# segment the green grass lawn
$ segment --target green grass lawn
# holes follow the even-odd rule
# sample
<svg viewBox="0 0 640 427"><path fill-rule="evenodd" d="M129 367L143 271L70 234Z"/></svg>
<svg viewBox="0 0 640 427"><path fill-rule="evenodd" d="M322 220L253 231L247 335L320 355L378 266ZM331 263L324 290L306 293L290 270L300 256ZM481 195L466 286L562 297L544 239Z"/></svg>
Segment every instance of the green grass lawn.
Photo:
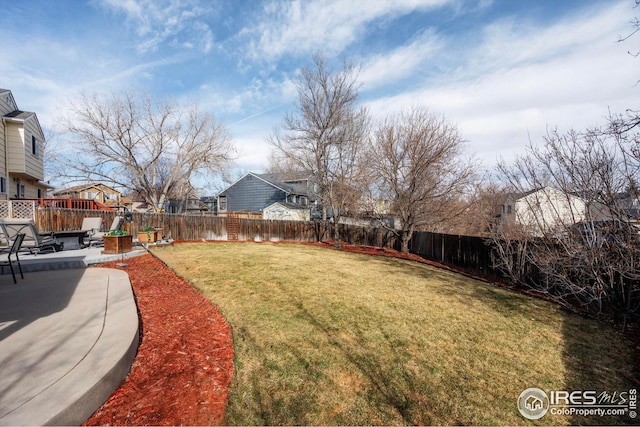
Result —
<svg viewBox="0 0 640 427"><path fill-rule="evenodd" d="M380 425L399 424L480 425L611 423L626 422L630 419L575 418L548 415L535 422L523 419L516 406L517 397L525 388L536 387L546 390L596 390L621 391L629 389L633 360L630 346L621 333L606 325L563 312L552 304L498 288L451 272L409 261L341 252L312 246L262 243L197 243L154 249L154 253L218 305L234 330L235 370L225 423L237 425Z"/></svg>

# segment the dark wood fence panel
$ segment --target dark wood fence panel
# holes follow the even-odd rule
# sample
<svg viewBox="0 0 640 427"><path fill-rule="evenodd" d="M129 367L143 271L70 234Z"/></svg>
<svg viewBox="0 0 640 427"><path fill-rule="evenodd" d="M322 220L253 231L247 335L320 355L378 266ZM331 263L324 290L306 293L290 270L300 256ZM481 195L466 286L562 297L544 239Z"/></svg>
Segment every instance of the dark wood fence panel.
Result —
<svg viewBox="0 0 640 427"><path fill-rule="evenodd" d="M339 224L340 239L350 244L379 247L396 247L396 237L394 233L384 228L366 227L342 224ZM329 230L328 236L332 235L332 231Z"/></svg>
<svg viewBox="0 0 640 427"><path fill-rule="evenodd" d="M493 266L491 254L493 250L492 246L488 244L486 238L472 236L452 235L424 232L415 232L412 240L410 250L413 253L427 259L452 265L479 272L491 276L498 277L502 277L501 273L496 270Z"/></svg>

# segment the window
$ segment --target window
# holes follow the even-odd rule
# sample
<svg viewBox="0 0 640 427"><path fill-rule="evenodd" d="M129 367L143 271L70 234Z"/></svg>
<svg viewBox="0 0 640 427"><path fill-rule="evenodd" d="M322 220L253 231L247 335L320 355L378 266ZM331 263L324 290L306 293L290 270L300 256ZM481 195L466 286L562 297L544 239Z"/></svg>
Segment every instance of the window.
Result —
<svg viewBox="0 0 640 427"><path fill-rule="evenodd" d="M508 214L512 214L512 205L508 205L507 208L507 212Z"/></svg>
<svg viewBox="0 0 640 427"><path fill-rule="evenodd" d="M19 181L17 181L16 184L16 193L15 197L20 199L25 197L25 185L23 184Z"/></svg>
<svg viewBox="0 0 640 427"><path fill-rule="evenodd" d="M34 156L38 156L38 141L36 137L32 135L31 148L32 153Z"/></svg>
<svg viewBox="0 0 640 427"><path fill-rule="evenodd" d="M37 198L41 199L42 197L43 199L43 190L39 188L37 190Z"/></svg>
<svg viewBox="0 0 640 427"><path fill-rule="evenodd" d="M226 211L227 209L227 201L226 196L220 196L218 200L218 205L219 211Z"/></svg>
<svg viewBox="0 0 640 427"><path fill-rule="evenodd" d="M0 193L6 193L7 191L7 182L6 177L0 177Z"/></svg>
<svg viewBox="0 0 640 427"><path fill-rule="evenodd" d="M89 199L96 199L98 195L98 193L93 191L87 191L86 194L86 198Z"/></svg>

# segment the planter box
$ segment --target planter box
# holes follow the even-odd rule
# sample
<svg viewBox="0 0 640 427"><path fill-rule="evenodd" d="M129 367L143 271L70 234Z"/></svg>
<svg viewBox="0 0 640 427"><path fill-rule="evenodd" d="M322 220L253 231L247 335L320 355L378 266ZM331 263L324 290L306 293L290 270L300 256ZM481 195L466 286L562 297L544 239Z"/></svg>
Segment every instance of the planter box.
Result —
<svg viewBox="0 0 640 427"><path fill-rule="evenodd" d="M134 236L128 235L123 236L104 236L104 249L101 254L119 254L131 251L132 249L132 237Z"/></svg>
<svg viewBox="0 0 640 427"><path fill-rule="evenodd" d="M161 229L155 229L157 230L149 231L139 231L138 234L138 241L142 243L151 243L160 240L161 236Z"/></svg>

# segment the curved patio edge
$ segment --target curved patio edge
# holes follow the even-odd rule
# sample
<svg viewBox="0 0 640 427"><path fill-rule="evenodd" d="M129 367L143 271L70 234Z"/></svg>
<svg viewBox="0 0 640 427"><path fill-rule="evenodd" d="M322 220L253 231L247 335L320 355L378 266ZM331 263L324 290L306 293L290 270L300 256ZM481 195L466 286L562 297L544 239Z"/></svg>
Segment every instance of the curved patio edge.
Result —
<svg viewBox="0 0 640 427"><path fill-rule="evenodd" d="M110 396L124 380L136 355L139 337L138 314L129 278L126 272L114 269L92 268L31 273L12 287L4 281L0 289L5 298L15 298L15 320L9 326L17 324L0 343L0 349L7 359L2 371L13 369L13 379L0 380L0 389L5 393L0 402L0 425L79 425L91 416ZM32 303L30 314L28 302L36 296L42 301ZM49 297L53 303L53 308L46 304Z"/></svg>

